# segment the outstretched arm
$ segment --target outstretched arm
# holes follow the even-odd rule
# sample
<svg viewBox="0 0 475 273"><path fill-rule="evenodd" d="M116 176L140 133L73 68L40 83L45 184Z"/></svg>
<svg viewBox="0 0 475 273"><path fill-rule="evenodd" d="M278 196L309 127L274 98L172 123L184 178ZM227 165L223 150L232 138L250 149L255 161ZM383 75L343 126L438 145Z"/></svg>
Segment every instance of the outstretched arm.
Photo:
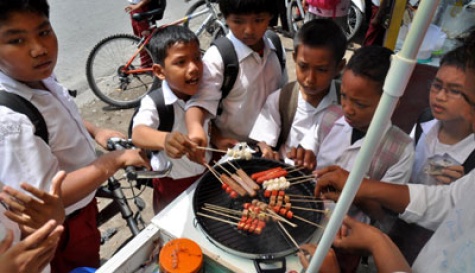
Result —
<svg viewBox="0 0 475 273"><path fill-rule="evenodd" d="M108 139L115 137L124 139L127 138L123 133L113 130L99 127L90 122L83 120L83 123L87 130L91 136L99 145L105 149L107 149L107 143Z"/></svg>
<svg viewBox="0 0 475 273"><path fill-rule="evenodd" d="M355 197L355 202L373 201L388 209L397 213L403 213L410 201L409 188L405 185L400 185L367 179L363 179L359 189ZM317 180L317 184L315 190L315 195L336 201L337 201L348 178L349 173L343 169L337 166L330 166L314 172Z"/></svg>

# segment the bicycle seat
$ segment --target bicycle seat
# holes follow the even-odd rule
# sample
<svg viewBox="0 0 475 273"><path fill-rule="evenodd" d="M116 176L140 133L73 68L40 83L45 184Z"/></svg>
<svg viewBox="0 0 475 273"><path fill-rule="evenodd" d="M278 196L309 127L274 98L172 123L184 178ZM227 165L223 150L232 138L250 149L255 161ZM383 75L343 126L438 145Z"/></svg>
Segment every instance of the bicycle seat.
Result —
<svg viewBox="0 0 475 273"><path fill-rule="evenodd" d="M132 15L132 19L136 21L141 21L145 19L155 20L161 20L163 17L165 9L163 8L157 8L159 9L154 9L146 12L140 13L136 13Z"/></svg>

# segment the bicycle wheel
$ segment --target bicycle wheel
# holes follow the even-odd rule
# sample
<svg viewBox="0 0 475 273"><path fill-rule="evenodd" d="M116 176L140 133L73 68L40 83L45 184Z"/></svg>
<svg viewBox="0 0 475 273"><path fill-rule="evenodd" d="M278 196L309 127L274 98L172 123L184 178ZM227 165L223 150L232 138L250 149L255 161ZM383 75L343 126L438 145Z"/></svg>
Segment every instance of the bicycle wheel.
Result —
<svg viewBox="0 0 475 273"><path fill-rule="evenodd" d="M89 86L98 98L113 106L120 108L130 108L138 106L142 97L146 95L154 78L151 71L136 73L128 73L131 69L146 68L150 68L153 62L150 52L145 48L132 62L127 69L123 68L136 51L138 47L139 38L129 34L117 34L108 37L102 40L93 48L88 57L86 65L86 74Z"/></svg>
<svg viewBox="0 0 475 273"><path fill-rule="evenodd" d="M195 33L198 37L200 41L200 48L204 51L206 51L214 40L214 35L217 31L221 31L223 33L227 33L227 30L223 28L219 22L222 18L221 12L219 10L219 6L218 1L214 1L209 4L213 7L212 8L217 14L218 17L214 17L213 13L211 11L209 12L191 19L184 23L184 26L188 28ZM205 0L199 0L190 7L186 13L187 16L204 10L208 9L207 5Z"/></svg>
<svg viewBox="0 0 475 273"><path fill-rule="evenodd" d="M354 3L351 3L350 7L349 7L347 23L347 29L345 30L344 31L348 41L349 41L354 38L354 37L361 27L363 20L363 13L359 9Z"/></svg>
<svg viewBox="0 0 475 273"><path fill-rule="evenodd" d="M297 1L301 1L299 0L291 0L288 5L286 9L287 15L287 22L291 35L294 36L304 23L305 15L300 9Z"/></svg>

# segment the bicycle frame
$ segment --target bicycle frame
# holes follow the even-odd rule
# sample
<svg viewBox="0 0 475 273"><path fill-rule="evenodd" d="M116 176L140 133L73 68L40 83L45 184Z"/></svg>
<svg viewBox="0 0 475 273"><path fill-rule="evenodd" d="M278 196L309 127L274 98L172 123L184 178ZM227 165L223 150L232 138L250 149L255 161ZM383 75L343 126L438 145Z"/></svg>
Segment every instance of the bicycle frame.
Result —
<svg viewBox="0 0 475 273"><path fill-rule="evenodd" d="M213 14L210 14L205 21L206 23L201 26L198 33L201 33L204 29L206 25L216 14L214 10L208 6L208 8L196 13L186 16L171 23L158 26L156 24L155 26L150 34L144 37L142 37L138 45L138 49L136 51L121 70L121 72L127 75L143 73L152 71L151 67L147 68L129 69L130 66L136 58L149 42L155 33L159 30L172 25L176 25L184 23L191 19L205 14L212 10ZM220 22L224 26L225 25Z"/></svg>

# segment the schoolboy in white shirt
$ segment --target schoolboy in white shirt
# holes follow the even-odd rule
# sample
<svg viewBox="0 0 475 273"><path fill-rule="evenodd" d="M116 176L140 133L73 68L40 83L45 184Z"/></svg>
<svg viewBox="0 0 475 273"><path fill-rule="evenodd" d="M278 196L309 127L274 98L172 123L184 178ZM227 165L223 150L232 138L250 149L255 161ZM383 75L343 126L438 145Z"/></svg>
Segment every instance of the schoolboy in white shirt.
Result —
<svg viewBox="0 0 475 273"><path fill-rule="evenodd" d="M269 94L282 87L287 81L287 70L282 70L275 47L268 38L264 36L276 8L275 1L271 0L219 0L220 9L227 22L230 31L227 36L233 44L239 63L239 71L236 82L226 98L222 102L222 112L214 121L211 139L211 143L220 149L225 149L234 146L237 142L248 141L248 136L257 117ZM220 102L224 68L223 60L216 47L212 46L208 49L203 58L204 65L203 82L198 92L190 102L190 106L186 112L186 120L190 138L194 139L201 145L206 145L208 136L204 133L203 122L206 116L210 115L215 116Z"/></svg>
<svg viewBox="0 0 475 273"><path fill-rule="evenodd" d="M296 64L296 74L297 82L288 83L285 87L273 93L269 96L256 121L248 138L256 140L264 158L277 159L283 159L288 163L294 163L286 156L292 147L297 147L299 143L320 121L325 110L330 106L338 103L336 86L333 79L338 76L345 64L344 56L347 43L346 38L339 26L332 19L316 19L304 24L295 37L293 58ZM289 126L284 119L290 118L290 130L283 125ZM294 112L293 116L288 117L288 111ZM296 104L290 103L296 100L294 96L297 96ZM310 169L314 169L315 165L311 164Z"/></svg>

